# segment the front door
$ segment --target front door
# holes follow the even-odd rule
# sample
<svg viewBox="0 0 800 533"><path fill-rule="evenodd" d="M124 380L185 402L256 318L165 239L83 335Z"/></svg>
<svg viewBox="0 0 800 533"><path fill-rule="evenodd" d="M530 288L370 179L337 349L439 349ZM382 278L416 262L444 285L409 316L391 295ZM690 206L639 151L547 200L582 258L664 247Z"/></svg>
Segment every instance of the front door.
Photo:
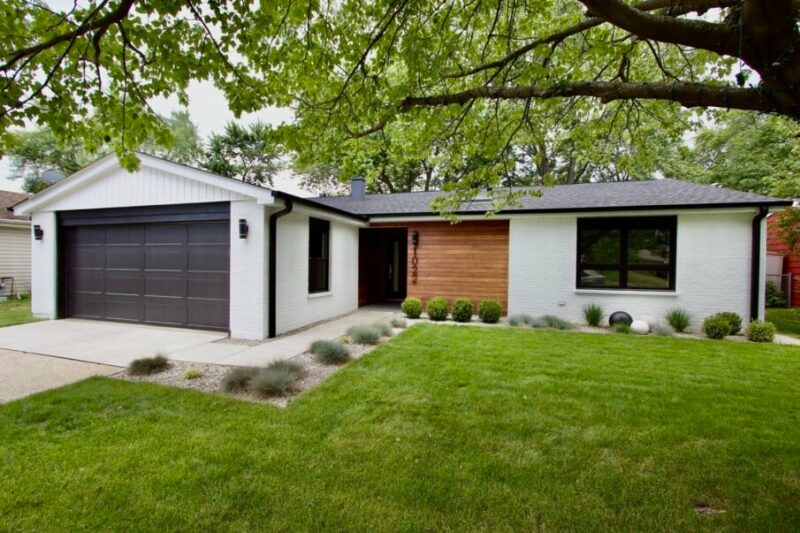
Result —
<svg viewBox="0 0 800 533"><path fill-rule="evenodd" d="M407 248L405 232L388 235L386 240L387 244L387 261L386 272L387 276L386 293L386 300L401 300L405 298L406 294L406 268Z"/></svg>

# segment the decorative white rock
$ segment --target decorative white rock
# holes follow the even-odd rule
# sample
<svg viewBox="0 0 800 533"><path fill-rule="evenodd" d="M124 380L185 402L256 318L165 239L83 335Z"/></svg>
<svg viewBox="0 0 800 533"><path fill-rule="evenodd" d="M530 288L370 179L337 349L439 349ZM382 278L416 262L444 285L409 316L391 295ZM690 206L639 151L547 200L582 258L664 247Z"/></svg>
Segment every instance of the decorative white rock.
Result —
<svg viewBox="0 0 800 533"><path fill-rule="evenodd" d="M644 335L648 334L650 330L650 326L646 321L642 320L636 320L631 324L630 328L633 333Z"/></svg>
<svg viewBox="0 0 800 533"><path fill-rule="evenodd" d="M646 315L639 318L640 321L646 322L649 326L651 330L654 328L659 324L659 320L655 317L651 315Z"/></svg>

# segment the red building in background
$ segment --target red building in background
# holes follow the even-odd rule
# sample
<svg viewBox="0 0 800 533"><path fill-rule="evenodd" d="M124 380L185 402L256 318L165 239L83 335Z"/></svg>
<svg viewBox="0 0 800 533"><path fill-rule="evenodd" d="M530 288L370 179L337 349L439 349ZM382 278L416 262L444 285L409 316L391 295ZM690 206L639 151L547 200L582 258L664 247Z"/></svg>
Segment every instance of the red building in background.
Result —
<svg viewBox="0 0 800 533"><path fill-rule="evenodd" d="M800 250L790 254L789 246L780 235L780 229L778 224L783 213L775 213L768 218L767 231L767 244L768 260L770 254L779 254L783 256L783 274L790 274L791 282L791 306L800 306ZM769 265L766 272L769 276Z"/></svg>

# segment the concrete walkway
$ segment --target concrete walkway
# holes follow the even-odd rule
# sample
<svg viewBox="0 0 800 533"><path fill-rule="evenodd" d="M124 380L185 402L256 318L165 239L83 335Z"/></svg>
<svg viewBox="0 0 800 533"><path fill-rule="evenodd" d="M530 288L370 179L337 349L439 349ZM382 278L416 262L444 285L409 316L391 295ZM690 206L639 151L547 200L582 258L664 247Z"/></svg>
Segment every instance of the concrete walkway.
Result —
<svg viewBox="0 0 800 533"><path fill-rule="evenodd" d="M6 350L0 350L0 403L4 403L53 388L67 385L97 375L109 375L120 371L119 367L95 364L65 359Z"/></svg>

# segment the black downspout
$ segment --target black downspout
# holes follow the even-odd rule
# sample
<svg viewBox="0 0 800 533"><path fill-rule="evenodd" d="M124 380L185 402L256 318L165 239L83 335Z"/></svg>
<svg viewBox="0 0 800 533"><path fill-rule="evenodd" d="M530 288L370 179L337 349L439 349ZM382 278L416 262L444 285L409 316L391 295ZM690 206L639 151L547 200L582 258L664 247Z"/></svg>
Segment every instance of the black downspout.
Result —
<svg viewBox="0 0 800 533"><path fill-rule="evenodd" d="M269 244L268 273L268 337L273 339L276 335L276 295L277 277L276 273L277 253L277 220L282 217L291 213L293 207L293 203L291 199L285 197L285 208L272 214L269 219Z"/></svg>
<svg viewBox="0 0 800 533"><path fill-rule="evenodd" d="M760 299L761 265L761 226L768 213L768 208L765 206L761 206L753 220L752 224L751 281L751 297L750 320L757 320L759 315Z"/></svg>

